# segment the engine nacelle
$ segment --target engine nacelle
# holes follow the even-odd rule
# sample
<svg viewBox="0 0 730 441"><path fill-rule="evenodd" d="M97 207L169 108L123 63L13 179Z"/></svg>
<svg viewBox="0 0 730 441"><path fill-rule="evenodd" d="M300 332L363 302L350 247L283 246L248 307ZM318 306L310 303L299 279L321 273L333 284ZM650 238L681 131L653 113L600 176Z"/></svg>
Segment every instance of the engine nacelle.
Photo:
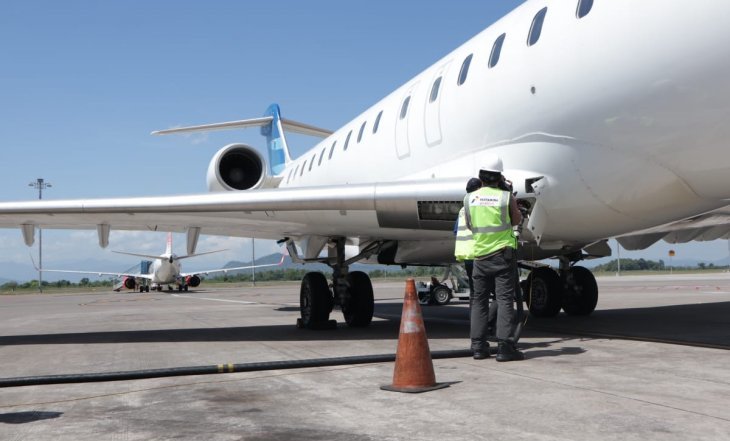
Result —
<svg viewBox="0 0 730 441"><path fill-rule="evenodd" d="M196 275L190 275L192 276L187 276L185 280L186 285L192 287L196 287L200 285L201 281L200 277Z"/></svg>
<svg viewBox="0 0 730 441"><path fill-rule="evenodd" d="M235 143L225 146L215 154L210 163L207 173L207 183L209 191L213 192L220 191L234 191L260 188L264 183L267 177L267 171L266 162L259 152L252 147L245 144Z"/></svg>
<svg viewBox="0 0 730 441"><path fill-rule="evenodd" d="M125 288L130 289L135 289L136 285L136 283L135 278L131 277L125 277L123 281L123 284Z"/></svg>

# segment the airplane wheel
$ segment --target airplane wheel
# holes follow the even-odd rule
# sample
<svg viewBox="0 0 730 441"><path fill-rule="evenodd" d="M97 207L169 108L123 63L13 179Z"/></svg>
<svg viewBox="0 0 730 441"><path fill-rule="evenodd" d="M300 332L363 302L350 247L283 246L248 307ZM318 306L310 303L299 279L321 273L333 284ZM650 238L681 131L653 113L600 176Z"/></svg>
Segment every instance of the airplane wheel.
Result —
<svg viewBox="0 0 730 441"><path fill-rule="evenodd" d="M451 292L447 287L443 286L438 286L434 288L431 294L431 297L435 304L442 306L448 304L451 299Z"/></svg>
<svg viewBox="0 0 730 441"><path fill-rule="evenodd" d="M326 277L322 273L314 272L309 272L302 278L300 293L300 307L302 326L309 328L328 321L330 313L333 307L333 299L329 289Z"/></svg>
<svg viewBox="0 0 730 441"><path fill-rule="evenodd" d="M550 268L536 268L531 272L526 281L526 297L530 313L537 317L553 317L558 314L562 306L562 287L560 278L556 272Z"/></svg>
<svg viewBox="0 0 730 441"><path fill-rule="evenodd" d="M186 286L188 285L184 286L183 290L186 292L188 291L188 286Z"/></svg>
<svg viewBox="0 0 730 441"><path fill-rule="evenodd" d="M149 286L145 286L145 292L149 292L150 291L150 287Z"/></svg>
<svg viewBox="0 0 730 441"><path fill-rule="evenodd" d="M366 273L359 271L349 272L347 276L350 298L348 304L341 305L342 310L345 320L350 327L364 327L369 325L372 320L374 309L374 299L372 285L369 277Z"/></svg>
<svg viewBox="0 0 730 441"><path fill-rule="evenodd" d="M583 267L576 266L564 273L562 279L564 288L562 306L563 310L570 315L589 315L594 311L597 304L598 296L598 289L595 277L589 269Z"/></svg>

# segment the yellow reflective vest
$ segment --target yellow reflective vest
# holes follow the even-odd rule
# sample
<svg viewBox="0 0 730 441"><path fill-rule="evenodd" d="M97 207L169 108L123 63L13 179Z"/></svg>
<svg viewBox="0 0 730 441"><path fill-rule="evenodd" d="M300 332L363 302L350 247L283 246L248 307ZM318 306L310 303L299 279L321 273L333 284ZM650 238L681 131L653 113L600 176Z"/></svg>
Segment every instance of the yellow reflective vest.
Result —
<svg viewBox="0 0 730 441"><path fill-rule="evenodd" d="M465 209L462 207L459 212L457 223L457 230L454 253L457 261L472 260L474 259L474 241L472 233L468 228L466 221Z"/></svg>
<svg viewBox="0 0 730 441"><path fill-rule="evenodd" d="M483 187L477 191L467 194L464 201L464 205L468 211L466 211L467 225L471 227L474 240L473 254L475 258L491 254L507 247L516 248L516 241L511 223L509 211L510 192L491 187Z"/></svg>

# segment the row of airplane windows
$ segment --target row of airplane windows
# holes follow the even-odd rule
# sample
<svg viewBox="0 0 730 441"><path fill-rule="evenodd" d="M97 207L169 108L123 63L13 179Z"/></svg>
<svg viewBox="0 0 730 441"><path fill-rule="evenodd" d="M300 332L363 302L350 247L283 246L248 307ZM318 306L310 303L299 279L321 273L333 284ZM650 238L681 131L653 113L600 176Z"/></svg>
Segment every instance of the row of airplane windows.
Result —
<svg viewBox="0 0 730 441"><path fill-rule="evenodd" d="M533 18L526 42L528 47L537 43L540 37L548 7L543 7ZM311 171L316 160L317 166L321 166L327 147L322 147L318 161L316 151L310 159L306 159L302 164L289 172L286 182L289 183L291 179L304 174L305 169ZM493 44L488 63L488 68L494 68L499 61L502 47L507 33L502 33ZM473 56L473 52L464 59L457 80L457 85L461 86L465 83ZM576 10L576 18L580 19L584 17L592 10L593 0L579 0ZM429 97L429 104L437 100L443 76L439 76L433 83ZM409 95L403 101L399 115L401 120L406 118L411 96ZM357 143L361 143L368 121L364 121L360 127L357 137ZM383 111L381 110L377 116L372 131L373 135L377 133ZM345 139L343 151L348 149L353 132L351 129ZM337 145L336 139L329 149L328 160L332 159L334 151Z"/></svg>

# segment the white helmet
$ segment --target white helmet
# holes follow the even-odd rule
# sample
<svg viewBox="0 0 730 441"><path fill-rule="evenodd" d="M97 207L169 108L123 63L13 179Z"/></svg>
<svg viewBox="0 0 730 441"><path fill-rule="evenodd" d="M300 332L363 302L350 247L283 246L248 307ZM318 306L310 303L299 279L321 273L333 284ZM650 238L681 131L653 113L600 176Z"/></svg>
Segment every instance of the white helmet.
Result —
<svg viewBox="0 0 730 441"><path fill-rule="evenodd" d="M479 171L482 171L496 173L503 173L503 164L501 158L498 156L493 156L487 158L482 164L479 169Z"/></svg>

